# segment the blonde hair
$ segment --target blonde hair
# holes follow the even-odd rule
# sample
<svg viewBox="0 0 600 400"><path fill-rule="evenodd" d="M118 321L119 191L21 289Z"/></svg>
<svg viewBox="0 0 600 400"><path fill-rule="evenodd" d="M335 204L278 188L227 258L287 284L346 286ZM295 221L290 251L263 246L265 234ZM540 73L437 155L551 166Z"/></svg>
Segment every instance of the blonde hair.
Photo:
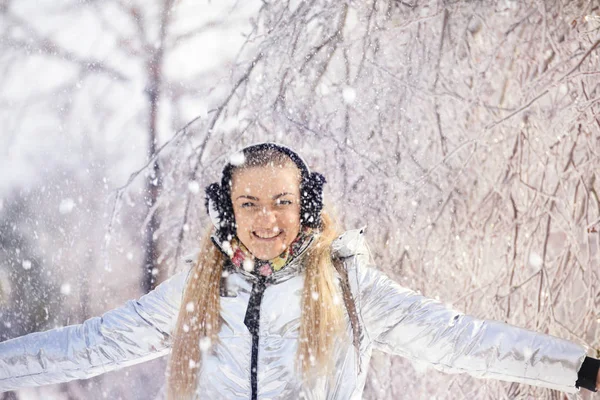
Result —
<svg viewBox="0 0 600 400"><path fill-rule="evenodd" d="M202 241L201 250L197 260L188 278L184 291L176 325L173 335L173 343L167 375L168 383L168 400L193 398L197 372L201 365L200 340L209 340L213 343L217 340L217 336L220 329L220 284L224 261L224 257L220 250L212 243L211 236L212 231L208 231Z"/></svg>
<svg viewBox="0 0 600 400"><path fill-rule="evenodd" d="M225 258L221 251L215 246L211 239L212 228L202 239L201 251L186 284L173 337L173 346L168 371L168 400L193 399L203 355L200 349L200 342L216 344L221 323L220 310L220 289ZM296 366L305 380L332 371L331 355L336 339L344 330L342 309L334 274L331 251L331 243L337 237L338 231L333 220L324 209L321 213L322 226L314 241L305 254L303 260L305 267L305 279L302 297L302 308Z"/></svg>

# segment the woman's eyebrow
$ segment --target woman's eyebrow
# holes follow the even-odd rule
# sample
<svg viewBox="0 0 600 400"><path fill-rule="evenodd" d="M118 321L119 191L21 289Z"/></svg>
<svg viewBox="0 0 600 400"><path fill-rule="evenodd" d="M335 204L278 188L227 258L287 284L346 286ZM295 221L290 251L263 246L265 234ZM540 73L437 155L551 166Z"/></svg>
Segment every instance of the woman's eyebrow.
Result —
<svg viewBox="0 0 600 400"><path fill-rule="evenodd" d="M241 195L237 197L236 200L241 199L239 198L244 198L256 201L260 200L259 199L253 196L243 195Z"/></svg>
<svg viewBox="0 0 600 400"><path fill-rule="evenodd" d="M247 199L255 201L259 201L259 198L253 196L247 195L241 195L236 198L236 200L243 198L241 199ZM283 192L272 197L273 200L275 200L281 197L288 195L293 195L293 193L287 192Z"/></svg>
<svg viewBox="0 0 600 400"><path fill-rule="evenodd" d="M293 195L293 193L288 192L284 192L279 194L278 194L274 196L273 195L273 200L275 200L281 197L288 195Z"/></svg>

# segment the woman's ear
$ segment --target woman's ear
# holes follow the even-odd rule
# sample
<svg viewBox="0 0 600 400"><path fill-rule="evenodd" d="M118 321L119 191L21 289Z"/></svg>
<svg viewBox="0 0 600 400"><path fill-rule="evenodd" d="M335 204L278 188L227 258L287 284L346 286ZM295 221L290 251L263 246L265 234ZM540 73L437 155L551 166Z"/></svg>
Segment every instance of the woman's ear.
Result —
<svg viewBox="0 0 600 400"><path fill-rule="evenodd" d="M312 171L304 181L301 188L301 224L313 228L319 228L321 223L320 213L323 207L323 187L326 182L325 178L322 174Z"/></svg>
<svg viewBox="0 0 600 400"><path fill-rule="evenodd" d="M236 235L236 226L232 202L229 193L223 189L223 186L217 183L211 183L205 190L206 196L205 205L211 221L216 229L218 237L222 240L230 240Z"/></svg>
<svg viewBox="0 0 600 400"><path fill-rule="evenodd" d="M212 222L216 229L220 229L222 220L222 210L220 209L221 193L221 186L217 183L212 183L207 187L205 191L206 193L205 206Z"/></svg>

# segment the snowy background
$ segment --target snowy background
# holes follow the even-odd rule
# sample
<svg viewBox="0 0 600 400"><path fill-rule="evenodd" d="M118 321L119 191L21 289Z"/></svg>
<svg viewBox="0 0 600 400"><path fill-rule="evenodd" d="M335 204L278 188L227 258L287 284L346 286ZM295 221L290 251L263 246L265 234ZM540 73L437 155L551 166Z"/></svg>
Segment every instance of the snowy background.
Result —
<svg viewBox="0 0 600 400"><path fill-rule="evenodd" d="M600 8L597 1L467 1L374 0L356 1L54 0L0 0L0 340L82 321L137 297L180 268L182 256L193 250L208 224L203 207L203 187L217 179L226 155L245 145L270 139L293 147L328 178L327 199L345 228L365 225L376 265L403 284L478 317L496 319L589 345L592 357L600 346ZM562 399L567 395L548 390L442 373L397 358L375 353L365 390L365 398L490 399ZM164 359L87 380L0 395L0 399L158 399L164 382Z"/></svg>

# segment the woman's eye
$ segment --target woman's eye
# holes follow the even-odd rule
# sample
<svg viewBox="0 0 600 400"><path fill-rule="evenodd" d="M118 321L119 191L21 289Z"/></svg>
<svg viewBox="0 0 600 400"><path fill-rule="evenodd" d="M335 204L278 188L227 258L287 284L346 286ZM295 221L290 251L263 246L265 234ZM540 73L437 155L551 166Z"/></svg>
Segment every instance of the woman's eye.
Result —
<svg viewBox="0 0 600 400"><path fill-rule="evenodd" d="M291 200L277 200L277 205L289 205L293 203Z"/></svg>
<svg viewBox="0 0 600 400"><path fill-rule="evenodd" d="M241 207L244 208L249 208L254 206L254 203L249 202L245 202L241 204Z"/></svg>

